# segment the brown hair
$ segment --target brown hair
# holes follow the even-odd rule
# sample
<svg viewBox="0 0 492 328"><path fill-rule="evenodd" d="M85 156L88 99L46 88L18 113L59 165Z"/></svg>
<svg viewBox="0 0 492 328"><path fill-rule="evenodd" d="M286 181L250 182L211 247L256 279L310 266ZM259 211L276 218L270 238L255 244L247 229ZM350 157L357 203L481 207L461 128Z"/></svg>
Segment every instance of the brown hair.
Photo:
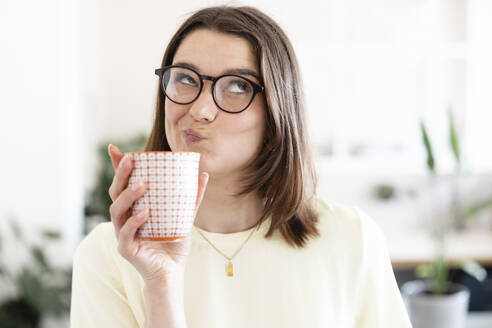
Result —
<svg viewBox="0 0 492 328"><path fill-rule="evenodd" d="M271 224L265 237L269 238L277 228L287 243L293 247L305 247L309 236L316 237L320 235L317 228L318 216L311 203L316 193L317 176L314 168L306 125L305 105L301 78L297 61L293 48L285 33L272 19L257 9L250 7L217 6L203 9L196 12L182 24L169 42L162 61L162 67L172 64L173 58L181 42L190 32L199 28L203 28L218 32L236 35L244 38L250 42L260 69L261 79L265 87L265 96L267 108L266 121L266 133L263 147L242 178L242 190L234 196L238 196L257 191L265 201L263 213L258 225L271 214ZM165 134L164 115L165 96L159 87L154 123L150 136L145 147L145 151L160 150L171 150Z"/></svg>

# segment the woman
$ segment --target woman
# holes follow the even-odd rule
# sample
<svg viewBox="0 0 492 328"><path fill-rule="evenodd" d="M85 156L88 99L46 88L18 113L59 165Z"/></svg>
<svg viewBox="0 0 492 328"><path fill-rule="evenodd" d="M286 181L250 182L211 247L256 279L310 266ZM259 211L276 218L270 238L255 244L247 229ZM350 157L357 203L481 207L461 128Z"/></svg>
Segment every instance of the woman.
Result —
<svg viewBox="0 0 492 328"><path fill-rule="evenodd" d="M109 152L116 172L109 193L113 201L110 211L112 222L99 224L80 244L74 257L73 285L71 319L72 327L393 327L411 327L394 277L382 232L371 218L357 208L315 198L316 177L310 152L301 80L295 54L286 35L272 19L254 8L221 6L200 10L183 23L168 45L160 69L156 70L161 84L158 95L155 122L145 150L195 151L201 153L199 187L196 206L194 230L183 242L167 244L143 244L135 236L138 227L145 222L145 215L129 216L130 205L145 193L145 185L136 191L126 187L132 165L115 146L109 145ZM181 85L195 88L196 92L182 93Z"/></svg>

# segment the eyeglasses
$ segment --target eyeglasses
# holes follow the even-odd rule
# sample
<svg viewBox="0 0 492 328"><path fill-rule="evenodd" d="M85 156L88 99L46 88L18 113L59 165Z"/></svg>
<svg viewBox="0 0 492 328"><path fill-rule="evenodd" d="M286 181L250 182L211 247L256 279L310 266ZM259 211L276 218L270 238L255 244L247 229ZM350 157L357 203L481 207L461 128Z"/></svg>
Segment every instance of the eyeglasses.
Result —
<svg viewBox="0 0 492 328"><path fill-rule="evenodd" d="M229 74L216 77L202 75L190 68L178 65L173 65L160 68L155 70L155 74L160 77L160 83L163 93L173 102L179 104L190 104L198 98L203 88L204 80L208 80L212 81L212 94L215 104L222 110L229 113L236 114L245 110L252 102L256 94L264 91L264 87L240 75Z"/></svg>

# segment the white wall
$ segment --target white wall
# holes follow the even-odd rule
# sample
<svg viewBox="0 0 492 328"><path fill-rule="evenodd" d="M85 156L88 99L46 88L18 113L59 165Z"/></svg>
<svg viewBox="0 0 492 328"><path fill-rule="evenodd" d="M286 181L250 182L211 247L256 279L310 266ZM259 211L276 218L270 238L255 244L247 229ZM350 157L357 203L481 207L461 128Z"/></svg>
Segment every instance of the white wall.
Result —
<svg viewBox="0 0 492 328"><path fill-rule="evenodd" d="M492 22L489 17L492 13L492 2L485 0L474 0L470 2L470 8L468 18L470 22L469 32L470 40L470 70L467 78L470 86L467 90L467 97L470 109L469 124L474 127L469 132L470 136L469 141L470 156L474 158L480 158L476 165L486 170L492 169L492 153L490 145L490 140L492 140L492 131L491 127L492 117L492 94L489 89L492 84L492 40Z"/></svg>
<svg viewBox="0 0 492 328"><path fill-rule="evenodd" d="M42 227L60 230L64 236L64 243L52 249L54 263L63 263L71 261L72 250L77 242L82 218L82 152L78 92L78 72L80 68L78 62L78 51L79 41L77 1L50 0L41 2L7 0L0 3L0 135L2 148L0 178L2 185L0 192L0 229L5 234L5 219L11 214L16 216L30 238L34 238L37 231ZM15 251L6 253L12 257L18 257Z"/></svg>

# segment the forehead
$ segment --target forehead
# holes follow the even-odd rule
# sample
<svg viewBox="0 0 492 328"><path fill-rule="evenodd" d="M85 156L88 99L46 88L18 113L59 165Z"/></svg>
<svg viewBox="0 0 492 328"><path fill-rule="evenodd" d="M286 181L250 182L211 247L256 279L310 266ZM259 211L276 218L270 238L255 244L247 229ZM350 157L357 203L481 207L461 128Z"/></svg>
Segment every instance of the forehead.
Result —
<svg viewBox="0 0 492 328"><path fill-rule="evenodd" d="M213 31L206 29L199 29L190 33L183 39L176 52L173 59L173 63L180 62L185 62L190 63L197 67L200 74L216 75L221 74L224 70L238 68L246 68L258 73L258 66L250 43L245 39L234 35Z"/></svg>

